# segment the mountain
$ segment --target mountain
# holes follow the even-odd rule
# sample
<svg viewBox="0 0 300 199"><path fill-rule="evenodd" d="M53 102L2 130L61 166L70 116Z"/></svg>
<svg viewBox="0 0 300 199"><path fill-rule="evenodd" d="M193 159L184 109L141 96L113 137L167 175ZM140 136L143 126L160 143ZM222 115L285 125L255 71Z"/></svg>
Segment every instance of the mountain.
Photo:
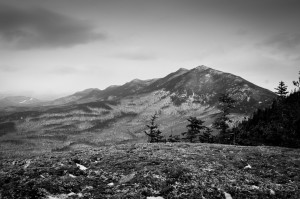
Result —
<svg viewBox="0 0 300 199"><path fill-rule="evenodd" d="M242 78L231 74L218 71L202 65L195 68L189 71L184 70L180 70L163 78L151 85L149 90L156 90L160 89L168 91L174 95L174 99L180 104L189 100L203 104L207 104L211 106L215 105L218 101L219 94L224 93L229 93L238 103L236 107L236 111L243 112L252 112L261 107L271 104L272 100L275 96L273 92L255 85L253 83L249 82ZM178 73L182 73L179 76Z"/></svg>
<svg viewBox="0 0 300 199"><path fill-rule="evenodd" d="M214 106L218 101L219 94L227 92L238 101L236 111L243 112L252 112L259 108L264 107L272 103L272 99L276 96L274 93L266 89L260 87L242 78L229 73L225 73L202 65L190 70L182 68L175 72L170 74L165 77L157 79L143 80L135 79L121 86L110 86L104 90L94 89L88 89L54 101L54 104L79 103L84 103L99 100L119 100L131 95L137 95L159 91L169 92L169 95L172 96L173 101L177 106L188 101L196 102L206 105Z"/></svg>
<svg viewBox="0 0 300 199"><path fill-rule="evenodd" d="M218 99L221 93L228 93L239 102L230 116L233 121L238 121L249 116L258 108L268 107L276 96L273 92L255 85L247 80L232 74L221 72L205 66L199 66L190 70L182 68L162 78L146 80L136 79L119 86L111 86L103 90L95 89L88 89L53 101L38 107L30 107L0 116L0 125L3 124L21 133L6 138L2 136L1 139L14 139L23 140L25 146L29 146L28 142L34 143L36 147L42 146L39 150L50 150L54 148L62 148L69 145L81 147L88 145L92 146L132 140L144 142L146 138L144 132L151 116L155 113L159 113L158 123L160 130L167 136L171 134L179 134L186 131L187 117L196 116L204 120L206 126L210 126L220 111L218 107ZM33 140L39 140L38 144ZM13 128L11 122L15 125Z"/></svg>
<svg viewBox="0 0 300 199"><path fill-rule="evenodd" d="M58 105L71 103L78 102L83 102L83 100L81 99L90 98L96 100L99 93L101 93L101 90L96 88L91 88L81 91L77 92L72 95L60 98L57 99L47 103L46 105Z"/></svg>
<svg viewBox="0 0 300 199"><path fill-rule="evenodd" d="M29 106L38 104L41 101L35 98L23 96L10 96L2 99L0 99L0 107L17 106Z"/></svg>

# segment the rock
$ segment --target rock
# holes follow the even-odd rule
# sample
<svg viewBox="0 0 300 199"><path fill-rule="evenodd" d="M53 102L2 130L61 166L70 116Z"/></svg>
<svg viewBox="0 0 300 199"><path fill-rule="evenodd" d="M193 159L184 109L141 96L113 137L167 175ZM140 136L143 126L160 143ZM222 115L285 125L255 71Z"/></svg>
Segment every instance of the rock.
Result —
<svg viewBox="0 0 300 199"><path fill-rule="evenodd" d="M31 164L31 160L27 160L25 166L24 164L24 169L25 169Z"/></svg>
<svg viewBox="0 0 300 199"><path fill-rule="evenodd" d="M226 199L232 199L232 197L229 193L225 192L224 191L224 195Z"/></svg>
<svg viewBox="0 0 300 199"><path fill-rule="evenodd" d="M47 199L60 199L58 197L50 196L48 196Z"/></svg>
<svg viewBox="0 0 300 199"><path fill-rule="evenodd" d="M121 178L119 181L120 184L123 184L130 181L131 180L135 177L135 173L131 173L131 174L123 176Z"/></svg>
<svg viewBox="0 0 300 199"><path fill-rule="evenodd" d="M251 188L253 189L257 189L258 191L259 187L258 186L252 185Z"/></svg>
<svg viewBox="0 0 300 199"><path fill-rule="evenodd" d="M164 199L164 198L160 196L154 197L155 196L151 196L146 198L147 199Z"/></svg>
<svg viewBox="0 0 300 199"><path fill-rule="evenodd" d="M69 177L74 178L75 178L77 177L71 174L69 174Z"/></svg>
<svg viewBox="0 0 300 199"><path fill-rule="evenodd" d="M112 182L106 185L110 186L114 186L114 183Z"/></svg>
<svg viewBox="0 0 300 199"><path fill-rule="evenodd" d="M69 196L78 195L73 192L69 193L68 196Z"/></svg>
<svg viewBox="0 0 300 199"><path fill-rule="evenodd" d="M93 186L87 186L82 190L92 190L93 188Z"/></svg>
<svg viewBox="0 0 300 199"><path fill-rule="evenodd" d="M84 166L77 163L76 162L76 166L80 168L79 169L83 171L87 170L88 169Z"/></svg>
<svg viewBox="0 0 300 199"><path fill-rule="evenodd" d="M270 195L275 195L275 191L271 189L270 190Z"/></svg>
<svg viewBox="0 0 300 199"><path fill-rule="evenodd" d="M251 165L248 164L248 165L243 168L245 169L251 169L252 168Z"/></svg>

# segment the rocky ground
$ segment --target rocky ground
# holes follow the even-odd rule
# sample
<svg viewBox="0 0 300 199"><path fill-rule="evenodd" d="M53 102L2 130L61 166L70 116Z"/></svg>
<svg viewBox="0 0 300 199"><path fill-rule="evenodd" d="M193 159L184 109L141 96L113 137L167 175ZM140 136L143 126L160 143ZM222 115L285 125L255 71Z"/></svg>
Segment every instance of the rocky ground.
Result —
<svg viewBox="0 0 300 199"><path fill-rule="evenodd" d="M211 144L168 143L166 144L128 144L107 146L99 148L50 153L39 156L13 157L2 156L0 160L0 198L15 198L46 198L51 199L74 198L186 198L215 198L224 198L228 199L247 198L300 198L300 150L275 147L249 147L231 146Z"/></svg>

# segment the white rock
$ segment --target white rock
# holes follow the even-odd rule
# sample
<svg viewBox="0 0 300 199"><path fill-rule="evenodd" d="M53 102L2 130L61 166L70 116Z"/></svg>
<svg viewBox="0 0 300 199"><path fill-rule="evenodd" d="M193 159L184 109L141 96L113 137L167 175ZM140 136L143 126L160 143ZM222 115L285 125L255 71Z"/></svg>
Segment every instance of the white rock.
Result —
<svg viewBox="0 0 300 199"><path fill-rule="evenodd" d="M151 197L147 197L147 199L165 199L163 197L159 196L158 197L150 196Z"/></svg>
<svg viewBox="0 0 300 199"><path fill-rule="evenodd" d="M52 196L48 196L48 198L46 199L60 199L58 197Z"/></svg>
<svg viewBox="0 0 300 199"><path fill-rule="evenodd" d="M232 197L229 193L225 192L224 191L225 198L228 199L232 199Z"/></svg>
<svg viewBox="0 0 300 199"><path fill-rule="evenodd" d="M112 182L106 185L110 186L114 186L114 183Z"/></svg>
<svg viewBox="0 0 300 199"><path fill-rule="evenodd" d="M72 178L76 178L77 177L71 174L68 175Z"/></svg>
<svg viewBox="0 0 300 199"><path fill-rule="evenodd" d="M251 169L252 168L251 165L248 164L248 165L243 168L245 169Z"/></svg>
<svg viewBox="0 0 300 199"><path fill-rule="evenodd" d="M83 170L87 170L88 169L84 166L77 163L76 164L78 168L79 166L79 169L85 171Z"/></svg>
<svg viewBox="0 0 300 199"><path fill-rule="evenodd" d="M254 185L252 185L251 188L254 189L259 189L259 187Z"/></svg>
<svg viewBox="0 0 300 199"><path fill-rule="evenodd" d="M68 196L69 196L78 195L73 192L69 193Z"/></svg>
<svg viewBox="0 0 300 199"><path fill-rule="evenodd" d="M275 191L271 189L270 188L270 193L271 195L275 195Z"/></svg>
<svg viewBox="0 0 300 199"><path fill-rule="evenodd" d="M27 160L25 166L24 164L24 169L25 169L31 164L31 160Z"/></svg>
<svg viewBox="0 0 300 199"><path fill-rule="evenodd" d="M121 184L128 182L134 178L135 177L135 173L134 173L124 176L123 175L119 181L120 185Z"/></svg>

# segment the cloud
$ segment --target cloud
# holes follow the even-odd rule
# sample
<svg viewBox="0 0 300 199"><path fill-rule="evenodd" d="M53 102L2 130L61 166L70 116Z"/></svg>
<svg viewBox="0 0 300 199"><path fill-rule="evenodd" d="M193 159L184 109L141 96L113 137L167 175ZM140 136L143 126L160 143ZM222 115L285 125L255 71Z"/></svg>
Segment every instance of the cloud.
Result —
<svg viewBox="0 0 300 199"><path fill-rule="evenodd" d="M279 54L281 54L286 57L290 59L298 60L299 58L300 42L300 33L280 33L268 38L262 42L261 41L258 45L259 48L266 48L270 49L272 53Z"/></svg>
<svg viewBox="0 0 300 199"><path fill-rule="evenodd" d="M300 45L300 33L295 33L291 34L285 33L280 33L282 34L278 34L264 41L263 44L269 46L277 48L281 50L293 50L297 49Z"/></svg>
<svg viewBox="0 0 300 199"><path fill-rule="evenodd" d="M140 53L122 53L117 55L117 57L119 57L125 59L132 60L136 60L143 61L156 59L156 57L152 54L142 53L142 52Z"/></svg>
<svg viewBox="0 0 300 199"><path fill-rule="evenodd" d="M136 46L129 46L124 49L120 50L122 51L118 53L114 57L130 60L145 61L149 60L153 60L157 58L155 53L148 49L142 48L144 47Z"/></svg>
<svg viewBox="0 0 300 199"><path fill-rule="evenodd" d="M57 66L59 67L55 67L49 70L50 73L57 75L63 75L72 74L81 73L82 71L75 67L63 66Z"/></svg>
<svg viewBox="0 0 300 199"><path fill-rule="evenodd" d="M37 7L28 9L24 9L12 6L0 4L0 46L1 46L19 49L46 48L60 48L71 47L79 44L83 44L97 40L102 40L106 39L106 35L95 31L95 27L86 21L80 20L58 13L42 8Z"/></svg>
<svg viewBox="0 0 300 199"><path fill-rule="evenodd" d="M15 66L5 65L0 65L0 71L5 72L9 72L7 73L11 72L15 72L20 70L20 68Z"/></svg>
<svg viewBox="0 0 300 199"><path fill-rule="evenodd" d="M249 34L248 33L248 31L242 28L239 28L236 32L237 35L242 36Z"/></svg>

